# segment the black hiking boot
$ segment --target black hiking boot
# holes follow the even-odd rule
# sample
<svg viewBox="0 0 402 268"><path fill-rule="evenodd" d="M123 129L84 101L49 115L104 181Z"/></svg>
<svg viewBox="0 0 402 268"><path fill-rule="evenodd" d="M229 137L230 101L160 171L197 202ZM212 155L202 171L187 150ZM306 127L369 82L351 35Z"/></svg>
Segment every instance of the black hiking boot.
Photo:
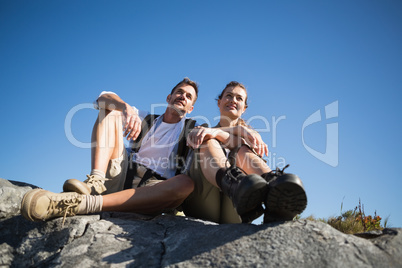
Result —
<svg viewBox="0 0 402 268"><path fill-rule="evenodd" d="M268 193L265 202L265 208L264 223L268 223L278 221L283 221L292 220L297 215L303 212L307 205L307 196L302 182L297 175L285 173L284 170L290 165L286 165L282 170L278 169L267 174L264 177L268 184Z"/></svg>
<svg viewBox="0 0 402 268"><path fill-rule="evenodd" d="M260 176L255 174L246 175L238 168L233 166L228 168L221 182L221 189L223 193L230 197L237 212L240 216L243 223L249 223L263 214L264 212L262 204L266 199L268 189L266 181Z"/></svg>

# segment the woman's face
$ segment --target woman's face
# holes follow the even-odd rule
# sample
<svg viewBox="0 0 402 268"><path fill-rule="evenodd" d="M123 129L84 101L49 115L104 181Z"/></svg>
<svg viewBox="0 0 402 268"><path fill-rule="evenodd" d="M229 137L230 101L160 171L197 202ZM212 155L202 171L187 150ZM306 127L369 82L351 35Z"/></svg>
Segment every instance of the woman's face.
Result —
<svg viewBox="0 0 402 268"><path fill-rule="evenodd" d="M226 89L221 99L218 100L218 105L220 112L221 116L226 116L233 120L237 119L238 118L243 114L246 109L246 101L247 95L246 91L242 88L238 86L234 87L231 87Z"/></svg>

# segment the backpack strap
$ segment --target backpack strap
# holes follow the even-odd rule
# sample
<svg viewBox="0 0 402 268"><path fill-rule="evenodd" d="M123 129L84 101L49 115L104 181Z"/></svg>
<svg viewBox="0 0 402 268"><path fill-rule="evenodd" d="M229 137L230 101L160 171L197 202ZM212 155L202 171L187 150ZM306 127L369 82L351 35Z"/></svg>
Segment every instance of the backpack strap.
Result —
<svg viewBox="0 0 402 268"><path fill-rule="evenodd" d="M141 147L142 141L147 132L149 131L152 126L154 121L159 115L152 114L148 114L143 120L142 122L141 129L140 133L136 140L131 142L131 153L129 158L129 162L127 170L125 182L124 187L124 189L128 189L132 188L133 181L136 174L137 164L132 162L132 157L133 153L137 153Z"/></svg>
<svg viewBox="0 0 402 268"><path fill-rule="evenodd" d="M138 137L135 141L133 141L131 146L132 152L137 153L141 147L142 141L146 134L151 128L156 118L157 118L161 115L149 114L144 118L144 119L142 122L141 129L140 133Z"/></svg>
<svg viewBox="0 0 402 268"><path fill-rule="evenodd" d="M187 137L188 135L195 126L196 122L195 120L189 118L185 120L185 125L179 137L179 141L176 160L176 175L178 175L182 173L182 172L186 167L186 160L190 150L191 150L187 145Z"/></svg>

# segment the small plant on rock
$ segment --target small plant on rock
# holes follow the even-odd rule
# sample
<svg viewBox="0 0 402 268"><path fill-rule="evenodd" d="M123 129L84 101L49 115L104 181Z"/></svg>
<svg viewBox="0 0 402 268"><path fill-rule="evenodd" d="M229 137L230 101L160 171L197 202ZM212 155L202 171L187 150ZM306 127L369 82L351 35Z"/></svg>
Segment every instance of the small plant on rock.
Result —
<svg viewBox="0 0 402 268"><path fill-rule="evenodd" d="M380 225L382 219L375 211L374 216L369 215L365 215L364 208L359 198L359 205L355 207L355 209L342 212L343 204L342 201L341 208L341 215L337 217L331 217L327 220L323 219L316 219L312 216L307 217L306 220L320 221L325 222L330 225L334 228L344 233L348 234L352 234L361 233L374 230L381 230L385 228L388 221L388 218L385 219L384 226Z"/></svg>

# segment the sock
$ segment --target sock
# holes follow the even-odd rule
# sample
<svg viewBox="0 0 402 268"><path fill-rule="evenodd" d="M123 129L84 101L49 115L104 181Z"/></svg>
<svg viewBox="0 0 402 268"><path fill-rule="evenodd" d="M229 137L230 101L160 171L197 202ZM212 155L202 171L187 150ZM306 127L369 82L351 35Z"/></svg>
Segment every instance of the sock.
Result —
<svg viewBox="0 0 402 268"><path fill-rule="evenodd" d="M92 169L90 175L96 175L101 177L104 178L106 177L105 173L103 171L96 169Z"/></svg>
<svg viewBox="0 0 402 268"><path fill-rule="evenodd" d="M217 171L216 175L216 179L215 177L216 182L220 189L222 189L222 179L225 175L226 174L226 170L225 168L221 168Z"/></svg>
<svg viewBox="0 0 402 268"><path fill-rule="evenodd" d="M100 212L102 211L103 199L104 198L100 195L83 195L83 199L79 206L77 214L88 214Z"/></svg>

